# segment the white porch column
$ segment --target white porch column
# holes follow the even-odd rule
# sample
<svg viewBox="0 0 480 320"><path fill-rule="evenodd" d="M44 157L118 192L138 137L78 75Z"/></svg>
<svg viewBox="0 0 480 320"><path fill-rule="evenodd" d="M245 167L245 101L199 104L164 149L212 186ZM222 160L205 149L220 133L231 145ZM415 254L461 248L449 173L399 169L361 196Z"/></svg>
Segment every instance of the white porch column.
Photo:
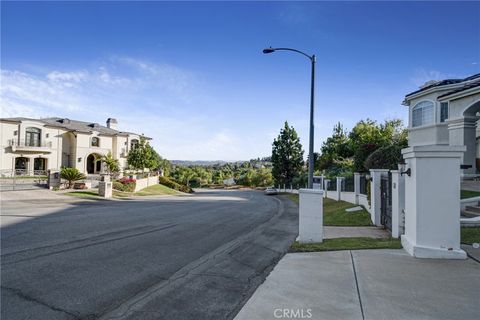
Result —
<svg viewBox="0 0 480 320"><path fill-rule="evenodd" d="M381 221L381 179L382 175L388 173L389 169L370 169L370 173L372 178L371 187L371 219L373 224L377 226L382 226Z"/></svg>
<svg viewBox="0 0 480 320"><path fill-rule="evenodd" d="M399 170L391 170L392 178L392 237L399 238L404 232L404 223L405 193L405 179L403 175L401 175Z"/></svg>
<svg viewBox="0 0 480 320"><path fill-rule="evenodd" d="M299 235L298 239L300 243L310 243L323 242L323 190L313 189L299 189Z"/></svg>
<svg viewBox="0 0 480 320"><path fill-rule="evenodd" d="M477 117L464 117L466 118L457 119L449 121L448 127L449 131L449 145L454 146L466 146L466 151L462 153L461 164L467 165L471 165L472 167L468 169L464 169L463 172L465 174L476 174L476 125Z"/></svg>
<svg viewBox="0 0 480 320"><path fill-rule="evenodd" d="M330 184L330 179L324 179L324 197L327 197L329 182Z"/></svg>
<svg viewBox="0 0 480 320"><path fill-rule="evenodd" d="M336 200L339 201L341 200L341 195L342 181L346 178L342 177L337 177L336 180Z"/></svg>
<svg viewBox="0 0 480 320"><path fill-rule="evenodd" d="M467 254L460 248L460 166L462 155L465 151L465 146L428 145L424 146L414 146L401 150L406 163L405 168L410 171L410 176L405 176L405 233L401 238L404 249L413 256L420 258L432 258L465 259Z"/></svg>
<svg viewBox="0 0 480 320"><path fill-rule="evenodd" d="M355 200L355 204L358 205L359 203L360 185L360 173L355 172L354 175L354 186Z"/></svg>

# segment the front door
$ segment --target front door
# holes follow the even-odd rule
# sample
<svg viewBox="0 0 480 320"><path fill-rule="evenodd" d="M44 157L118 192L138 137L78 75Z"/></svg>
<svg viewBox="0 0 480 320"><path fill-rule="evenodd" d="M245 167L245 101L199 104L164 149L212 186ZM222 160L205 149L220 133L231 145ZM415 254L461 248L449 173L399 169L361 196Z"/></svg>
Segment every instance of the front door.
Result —
<svg viewBox="0 0 480 320"><path fill-rule="evenodd" d="M92 154L90 154L87 158L87 173L90 174L94 174L95 172L95 156Z"/></svg>
<svg viewBox="0 0 480 320"><path fill-rule="evenodd" d="M46 159L44 158L35 158L34 161L34 171L42 171L46 170Z"/></svg>
<svg viewBox="0 0 480 320"><path fill-rule="evenodd" d="M23 175L27 174L28 167L28 163L29 159L25 157L19 157L15 158L15 174L18 175Z"/></svg>

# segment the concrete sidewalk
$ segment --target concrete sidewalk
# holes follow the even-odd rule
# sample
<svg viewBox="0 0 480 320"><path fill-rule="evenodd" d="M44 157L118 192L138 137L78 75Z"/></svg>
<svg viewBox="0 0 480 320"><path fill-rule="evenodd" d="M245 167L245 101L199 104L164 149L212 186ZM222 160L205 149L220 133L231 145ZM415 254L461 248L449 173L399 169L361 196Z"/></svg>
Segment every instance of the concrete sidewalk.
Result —
<svg viewBox="0 0 480 320"><path fill-rule="evenodd" d="M367 250L308 253L292 253L285 256L237 315L236 320L301 319L353 319L357 320L368 319L449 319L475 320L480 317L480 263L473 260L447 260L417 259L413 258L401 250Z"/></svg>
<svg viewBox="0 0 480 320"><path fill-rule="evenodd" d="M343 238L358 237L381 238L388 238L392 235L388 231L383 228L375 227L358 227L350 226L346 227L328 226L323 226L324 235L324 239Z"/></svg>

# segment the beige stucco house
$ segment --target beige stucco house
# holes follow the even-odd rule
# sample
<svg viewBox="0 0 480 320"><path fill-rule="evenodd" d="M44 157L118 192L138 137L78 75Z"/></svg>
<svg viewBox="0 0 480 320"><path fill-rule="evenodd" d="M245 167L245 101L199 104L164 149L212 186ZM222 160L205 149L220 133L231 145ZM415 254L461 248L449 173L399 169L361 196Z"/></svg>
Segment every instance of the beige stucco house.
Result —
<svg viewBox="0 0 480 320"><path fill-rule="evenodd" d="M0 125L1 129L0 163L2 174L7 176L11 173L31 175L41 174L50 169L58 170L62 167L74 167L86 174L97 174L103 171L102 157L110 152L114 158L119 160L119 164L122 169L127 166L126 158L128 153L139 142L141 135L133 133L119 131L117 127L117 120L109 118L104 126L99 124L62 118L46 118L40 119L18 118L0 118Z"/></svg>
<svg viewBox="0 0 480 320"><path fill-rule="evenodd" d="M417 91L407 94L403 104L409 107L409 146L436 145L466 146L462 161L462 172L464 177L474 176L479 173L480 165L480 126L478 126L480 118L480 73L463 79L450 79L428 82Z"/></svg>

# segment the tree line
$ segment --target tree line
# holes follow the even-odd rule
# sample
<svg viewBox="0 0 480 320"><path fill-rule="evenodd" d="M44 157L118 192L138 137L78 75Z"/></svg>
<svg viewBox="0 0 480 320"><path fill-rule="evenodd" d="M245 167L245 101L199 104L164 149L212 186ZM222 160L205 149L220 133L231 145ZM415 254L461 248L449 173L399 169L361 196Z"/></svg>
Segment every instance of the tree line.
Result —
<svg viewBox="0 0 480 320"><path fill-rule="evenodd" d="M314 171L316 175L324 175L328 177L349 176L356 172L363 172L373 168L382 169L397 169L398 163L402 162L401 149L408 146L408 133L400 119L387 120L381 123L370 119L358 121L350 131L346 130L340 122L335 125L331 136L324 141L319 152L314 153ZM272 173L275 186L305 186L307 181L308 161L305 162L303 157L304 153L300 140L294 128L286 122L272 145Z"/></svg>
<svg viewBox="0 0 480 320"><path fill-rule="evenodd" d="M307 184L308 166L308 161L304 161L304 151L298 135L294 127L285 122L279 134L272 144L272 153L270 157L259 158L246 161L209 165L176 165L161 157L145 140L141 139L139 145L129 153L127 160L130 169L142 170L146 168L152 171L158 170L176 182L191 187L198 187L214 185L222 185L232 181L236 184L251 187L283 186L302 187ZM380 123L372 119L360 120L349 132L340 122L333 126L332 134L323 142L319 152L314 153L314 170L316 175L324 175L328 177L353 175L353 172L363 172L372 168L385 169L396 169L398 164L402 161L401 150L408 145L408 136L407 131L400 119L386 120ZM118 162L107 156L104 160L108 169L118 170Z"/></svg>

